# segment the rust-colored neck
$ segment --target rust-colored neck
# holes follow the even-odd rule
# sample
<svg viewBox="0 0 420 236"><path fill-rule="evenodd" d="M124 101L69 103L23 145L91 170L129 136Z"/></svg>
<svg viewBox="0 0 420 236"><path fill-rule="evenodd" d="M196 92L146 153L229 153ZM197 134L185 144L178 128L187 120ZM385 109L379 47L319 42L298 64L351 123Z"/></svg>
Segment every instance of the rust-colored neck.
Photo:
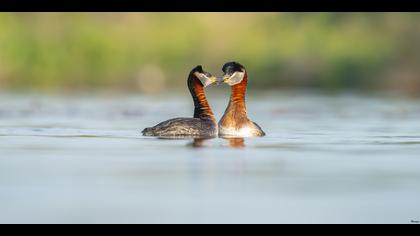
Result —
<svg viewBox="0 0 420 236"><path fill-rule="evenodd" d="M233 112L240 116L247 117L246 106L246 93L248 81L248 76L246 72L243 79L243 80L238 84L231 87L231 96L228 108L227 109L226 113Z"/></svg>
<svg viewBox="0 0 420 236"><path fill-rule="evenodd" d="M209 119L216 123L216 120L213 112L206 98L204 88L202 84L198 78L197 79L195 75L191 74L188 79L188 87L191 93L194 103L194 118L207 119Z"/></svg>

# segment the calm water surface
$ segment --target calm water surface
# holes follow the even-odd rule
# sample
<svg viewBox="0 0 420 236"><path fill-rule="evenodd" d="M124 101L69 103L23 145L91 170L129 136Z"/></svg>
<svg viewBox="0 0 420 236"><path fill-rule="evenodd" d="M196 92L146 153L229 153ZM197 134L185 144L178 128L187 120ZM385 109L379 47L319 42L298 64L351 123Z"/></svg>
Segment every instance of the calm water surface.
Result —
<svg viewBox="0 0 420 236"><path fill-rule="evenodd" d="M296 94L271 94L263 96L249 97L249 114L267 133L268 137L240 140L213 139L195 143L191 140L163 140L141 137L140 130L166 119L192 115L190 97L170 95L165 97L121 96L91 96L72 97L0 95L0 223L257 223L409 223L420 219L420 100L349 96L331 96ZM226 107L226 96L212 95L210 100L219 118Z"/></svg>

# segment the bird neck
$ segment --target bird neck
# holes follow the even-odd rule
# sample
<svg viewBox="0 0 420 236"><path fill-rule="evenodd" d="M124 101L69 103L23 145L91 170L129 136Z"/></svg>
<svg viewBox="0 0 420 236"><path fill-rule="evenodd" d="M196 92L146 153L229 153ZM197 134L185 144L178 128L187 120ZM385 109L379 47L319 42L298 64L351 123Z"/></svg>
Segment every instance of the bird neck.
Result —
<svg viewBox="0 0 420 236"><path fill-rule="evenodd" d="M194 76L195 75L190 75L188 81L188 86L192 96L194 103L194 118L205 119L209 119L213 121L215 124L216 120L214 114L207 100L205 93L204 88L199 79Z"/></svg>
<svg viewBox="0 0 420 236"><path fill-rule="evenodd" d="M246 106L246 93L248 81L247 75L246 73L242 81L238 84L231 87L231 95L229 105L227 109L226 113L233 113L237 115L235 116L242 116L247 117Z"/></svg>

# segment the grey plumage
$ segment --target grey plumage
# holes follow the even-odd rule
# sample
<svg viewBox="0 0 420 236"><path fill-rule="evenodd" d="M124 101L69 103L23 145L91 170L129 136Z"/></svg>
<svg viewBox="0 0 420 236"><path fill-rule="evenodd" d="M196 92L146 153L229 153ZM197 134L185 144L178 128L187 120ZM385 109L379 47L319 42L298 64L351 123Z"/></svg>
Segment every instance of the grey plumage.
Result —
<svg viewBox="0 0 420 236"><path fill-rule="evenodd" d="M213 121L209 119L189 118L175 118L158 124L156 126L144 129L142 132L144 136L154 136L166 138L207 138L216 137L218 134L218 129L215 125Z"/></svg>

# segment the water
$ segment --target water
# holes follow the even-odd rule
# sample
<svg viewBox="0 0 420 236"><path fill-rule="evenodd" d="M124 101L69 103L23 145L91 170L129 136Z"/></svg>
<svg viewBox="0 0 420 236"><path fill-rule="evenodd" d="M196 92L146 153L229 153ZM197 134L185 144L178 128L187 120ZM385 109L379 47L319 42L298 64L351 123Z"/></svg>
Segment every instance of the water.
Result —
<svg viewBox="0 0 420 236"><path fill-rule="evenodd" d="M140 137L140 130L166 119L192 115L191 102L188 97L169 95L165 97L121 96L83 96L79 97L25 96L1 95L0 100L0 223L258 223L409 223L420 220L420 100L368 97L347 95L333 96L298 94L271 94L248 98L249 116L267 131L267 137L247 139L242 143L221 139L212 139L195 146L192 140L164 140ZM226 105L226 96L212 95L210 100L219 118Z"/></svg>

